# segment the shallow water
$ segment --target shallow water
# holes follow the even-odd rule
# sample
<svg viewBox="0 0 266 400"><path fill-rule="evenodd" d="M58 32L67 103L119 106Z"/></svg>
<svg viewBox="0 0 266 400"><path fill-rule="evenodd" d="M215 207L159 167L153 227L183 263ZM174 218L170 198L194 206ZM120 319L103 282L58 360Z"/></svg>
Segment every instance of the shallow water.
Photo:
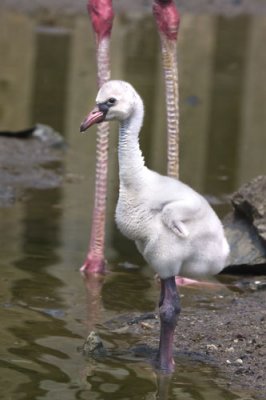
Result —
<svg viewBox="0 0 266 400"><path fill-rule="evenodd" d="M103 322L125 313L154 311L159 292L151 271L145 266L141 268L133 266L144 264L133 245L120 236L113 223L113 213L118 189L115 126L111 137L107 237L106 254L111 272L102 283L86 288L78 270L84 259L87 247L92 207L95 155L95 134L78 135L79 123L94 102L96 90L93 40L86 15L60 18L45 12L32 16L3 10L0 17L1 34L0 45L1 54L5 54L0 63L0 129L21 129L37 122L46 123L63 134L68 143L67 153L61 165L69 179L59 188L47 190L27 190L25 202L18 202L10 207L0 209L1 271L0 311L1 315L0 339L1 399L170 399L190 400L249 399L248 395L244 396L231 392L217 367L189 358L178 358L176 371L171 380L156 375L149 361L122 357L109 357L91 361L83 357L79 349L91 329L97 329L109 349L123 349L140 342L141 338L109 332ZM265 67L266 58L262 39L266 32L266 17L243 16L228 19L218 16L184 14L181 27L179 64L181 90L181 178L207 196L222 216L228 209L227 196L244 182L265 171L266 112ZM152 18L138 18L125 14L116 18L112 46L112 77L130 81L140 92L146 105L146 117L141 143L148 166L165 173L165 152L164 91L161 77L159 45ZM209 303L214 301L212 294L205 294L205 300L198 304L184 291L183 308L209 307ZM125 262L132 264L130 269L122 267Z"/></svg>

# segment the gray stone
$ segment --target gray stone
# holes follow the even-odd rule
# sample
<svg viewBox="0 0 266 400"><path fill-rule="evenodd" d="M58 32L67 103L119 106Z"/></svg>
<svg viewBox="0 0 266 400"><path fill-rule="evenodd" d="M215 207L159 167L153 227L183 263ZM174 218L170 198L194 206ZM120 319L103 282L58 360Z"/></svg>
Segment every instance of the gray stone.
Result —
<svg viewBox="0 0 266 400"><path fill-rule="evenodd" d="M228 266L253 265L259 265L266 264L266 250L265 246L258 236L258 235L255 229L246 219L239 215L238 216L234 211L224 218L223 222L226 236L230 246L230 256L228 260Z"/></svg>
<svg viewBox="0 0 266 400"><path fill-rule="evenodd" d="M102 341L97 333L93 331L91 331L86 340L84 344L82 349L83 355L88 356L97 356L102 355L105 353L105 349L103 345Z"/></svg>
<svg viewBox="0 0 266 400"><path fill-rule="evenodd" d="M234 210L225 217L223 221L226 236L230 246L230 256L228 262L230 268L243 265L254 266L260 266L262 270L266 269L266 176L259 176L248 183L243 185L232 197L232 202Z"/></svg>
<svg viewBox="0 0 266 400"><path fill-rule="evenodd" d="M251 181L245 184L233 195L232 199L232 203L234 207L239 213L243 214L246 219L254 226L260 238L264 241L266 246L266 176L259 176Z"/></svg>

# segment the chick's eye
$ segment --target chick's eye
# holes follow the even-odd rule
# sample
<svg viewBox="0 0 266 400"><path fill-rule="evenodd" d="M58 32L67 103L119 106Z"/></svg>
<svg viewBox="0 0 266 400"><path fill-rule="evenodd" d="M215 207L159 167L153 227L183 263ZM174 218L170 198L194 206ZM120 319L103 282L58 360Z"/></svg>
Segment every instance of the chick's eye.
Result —
<svg viewBox="0 0 266 400"><path fill-rule="evenodd" d="M112 105L115 104L116 100L115 98L109 98L108 100L108 104Z"/></svg>

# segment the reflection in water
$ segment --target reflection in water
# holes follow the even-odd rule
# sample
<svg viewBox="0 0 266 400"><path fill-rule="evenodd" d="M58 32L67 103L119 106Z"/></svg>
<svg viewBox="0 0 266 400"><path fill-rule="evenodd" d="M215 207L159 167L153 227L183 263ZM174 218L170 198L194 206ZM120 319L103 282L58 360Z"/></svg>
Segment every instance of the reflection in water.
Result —
<svg viewBox="0 0 266 400"><path fill-rule="evenodd" d="M169 389L172 379L172 375L168 375L158 374L157 379L157 383L158 389L156 399L161 400L167 400L169 397Z"/></svg>
<svg viewBox="0 0 266 400"><path fill-rule="evenodd" d="M156 374L153 369L146 364L137 359L135 363L123 360L123 365L119 361L111 361L103 363L99 361L93 366L87 369L87 375L85 387L78 392L78 398L84 399L91 398L98 398L112 400L126 399L165 400L234 400L241 399L242 397L232 393L218 385L219 377L213 370L210 378L210 368L198 363L185 361L178 360L177 371L172 375Z"/></svg>
<svg viewBox="0 0 266 400"><path fill-rule="evenodd" d="M54 189L45 191L32 191L30 194L30 200L25 204L24 211L23 228L22 257L13 264L19 269L25 271L29 274L29 278L16 281L12 288L13 302L23 302L27 303L30 299L32 305L39 307L43 306L44 299L48 308L49 302L53 303L55 299L58 305L60 301L56 293L61 284L59 280L51 276L47 271L47 267L57 263L59 261L57 253L57 249L60 244L59 235L60 237L60 226L61 210L56 205L60 202L61 194L61 189ZM37 286L35 282L41 283Z"/></svg>
<svg viewBox="0 0 266 400"><path fill-rule="evenodd" d="M17 385L15 392L26 399L27 393L31 393L32 399L47 393L40 388L40 382L53 376L57 382L68 382L69 378L63 371L56 366L44 360L44 357L51 356L63 360L68 358L66 354L58 350L43 346L36 342L47 336L47 332L52 336L74 336L65 328L65 323L56 317L63 315L63 302L57 292L61 282L46 271L48 267L58 262L57 249L60 243L59 234L61 211L54 206L60 201L60 189L55 189L48 191L31 191L30 200L26 203L23 224L24 228L22 250L22 258L14 262L14 266L20 270L27 272L29 277L15 280L11 288L12 298L12 303L18 305L22 308L22 314L28 315L30 319L22 319L19 324L14 324L7 329L21 345L9 347L8 352L20 360L27 359L30 365L24 368L18 363L9 363L7 368L21 372L28 377L28 382Z"/></svg>
<svg viewBox="0 0 266 400"><path fill-rule="evenodd" d="M67 101L67 87L69 67L70 35L70 31L63 28L55 28L46 26L36 28L35 42L36 49L33 85L32 104L31 108L32 112L32 123L35 124L37 120L40 123L45 123L51 126L58 132L64 132L65 128L65 121Z"/></svg>
<svg viewBox="0 0 266 400"><path fill-rule="evenodd" d="M87 305L86 303L87 309L87 332L88 334L95 329L97 324L102 320L103 307L102 302L102 290L104 282L104 276L100 275L101 276L95 275L85 276L84 281L86 290L87 298Z"/></svg>
<svg viewBox="0 0 266 400"><path fill-rule="evenodd" d="M91 329L97 327L113 347L118 348L123 340L111 332L106 333L102 323L121 313L153 311L156 305L157 288L151 274L145 271L119 269L118 264L121 260L141 264L141 259L133 246L119 235L113 223L113 216L117 195L117 135L113 134L110 143L110 178L107 235L107 259L113 262L112 273L102 280L93 278L86 283L86 293L77 269L83 260L87 244L93 195L92 191L95 160L95 135L79 136L78 131L80 120L94 102L96 91L94 45L86 14L66 19L25 15L4 11L0 14L0 50L2 55L0 66L0 129L21 129L37 122L50 124L67 138L69 150L64 163L67 172L75 174L82 179L57 189L43 191L33 190L28 192L28 199L9 210L0 210L1 260L1 336L2 398L39 399L129 399L230 400L240 398L226 391L218 381L218 372L210 367L178 359L176 371L172 379L157 375L145 361L121 359L91 360L85 361L76 350ZM229 193L248 178L266 171L265 155L266 137L261 127L266 125L266 113L261 105L266 104L265 86L260 84L266 80L264 41L266 30L266 18L248 16L228 19L208 15L200 16L187 14L183 16L179 38L180 51L181 115L181 177L202 193L218 196ZM164 95L158 39L152 17L134 18L117 15L112 39L113 77L131 81L143 97L146 107L146 116L141 139L141 145L149 167L164 173L166 169L166 133ZM127 345L136 340L127 335ZM190 298L184 308L193 306ZM86 371L85 378L79 375L81 370Z"/></svg>
<svg viewBox="0 0 266 400"><path fill-rule="evenodd" d="M132 364L124 362L122 366L120 362L112 361L105 364L101 363L97 363L97 367L93 370L88 371L87 381L89 387L81 392L80 390L81 399L86 399L92 396L100 396L99 398L112 400L113 399L153 399L156 388L153 371L148 367L140 363Z"/></svg>
<svg viewBox="0 0 266 400"><path fill-rule="evenodd" d="M54 364L50 362L49 357L61 360L61 364L68 358L66 354L60 351L40 345L35 341L37 336L40 340L43 336L47 336L47 332L50 331L50 335L59 336L66 336L66 331L63 322L56 321L52 318L46 322L26 321L20 326L10 328L10 332L20 341L24 341L25 345L18 347L10 347L9 350L10 355L20 360L29 360L29 366L23 368L18 361L17 363L13 362L9 363L9 368L21 372L21 367L23 370L23 374L28 378L27 382L16 386L15 393L25 396L20 398L27 398L29 392L33 399L45 394L45 390L41 389L41 382L52 377L57 382L67 383L71 379L65 374L63 370L59 368ZM34 335L30 334L33 330Z"/></svg>
<svg viewBox="0 0 266 400"><path fill-rule="evenodd" d="M102 300L106 310L113 310L118 312L133 311L145 312L154 310L157 302L152 296L154 288L158 286L153 277L149 276L145 277L145 275L139 271L129 271L125 272L121 271L121 274L115 274L113 273L107 278L102 291ZM140 298L136 298L136 291L142 294Z"/></svg>
<svg viewBox="0 0 266 400"><path fill-rule="evenodd" d="M218 377L214 369L212 372L212 378L210 378L210 368L201 364L194 363L182 365L182 360L181 363L177 365L175 374L171 377L169 377L162 375L158 375L157 379L158 385L158 393L156 399L161 400L203 400L201 399L210 400L234 400L242 398L230 392L226 389L219 387L219 385L215 382L218 381Z"/></svg>

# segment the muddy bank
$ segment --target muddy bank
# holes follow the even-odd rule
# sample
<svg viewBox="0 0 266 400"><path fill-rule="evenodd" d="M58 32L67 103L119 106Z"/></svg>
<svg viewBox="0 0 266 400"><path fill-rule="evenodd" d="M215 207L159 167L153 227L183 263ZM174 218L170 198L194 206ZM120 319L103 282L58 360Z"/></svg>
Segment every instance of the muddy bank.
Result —
<svg viewBox="0 0 266 400"><path fill-rule="evenodd" d="M62 138L50 128L40 124L38 129L27 130L28 134L23 139L15 137L12 132L6 132L7 137L0 136L0 181L1 185L0 194L0 206L8 206L19 200L23 200L25 195L25 189L48 189L60 186L63 182L63 171L62 162L65 152L65 145Z"/></svg>
<svg viewBox="0 0 266 400"><path fill-rule="evenodd" d="M214 289L206 289L186 288L181 289L181 300L183 308L179 318L175 339L176 350L175 354L176 364L192 362L201 363L217 368L219 379L231 390L243 394L245 398L250 399L265 399L266 387L266 370L265 365L266 339L265 334L266 314L265 307L266 295L265 284L258 284L255 278L243 283L243 281L235 281L231 279L231 283L227 286ZM104 324L107 329L121 337L130 334L136 337L136 343L133 348L105 349L100 348L100 357L119 357L144 359L151 364L158 348L159 328L159 321L157 312L142 315L136 314L121 315L113 320L108 321Z"/></svg>
<svg viewBox="0 0 266 400"><path fill-rule="evenodd" d="M180 0L176 2L181 12L185 13L186 12L198 14L207 13L225 15L253 14L255 15L266 14L266 4L265 0L239 0L190 0L189 2L185 0ZM59 0L55 1L49 0L41 0L32 2L31 0L25 0L21 1L15 0L1 0L1 6L3 7L30 13L43 12L50 12L62 15L68 15L81 14L86 12L86 0L77 0L74 2L70 0ZM135 0L134 2L130 0L115 0L114 5L115 11L121 13L151 13L152 5L152 0Z"/></svg>

